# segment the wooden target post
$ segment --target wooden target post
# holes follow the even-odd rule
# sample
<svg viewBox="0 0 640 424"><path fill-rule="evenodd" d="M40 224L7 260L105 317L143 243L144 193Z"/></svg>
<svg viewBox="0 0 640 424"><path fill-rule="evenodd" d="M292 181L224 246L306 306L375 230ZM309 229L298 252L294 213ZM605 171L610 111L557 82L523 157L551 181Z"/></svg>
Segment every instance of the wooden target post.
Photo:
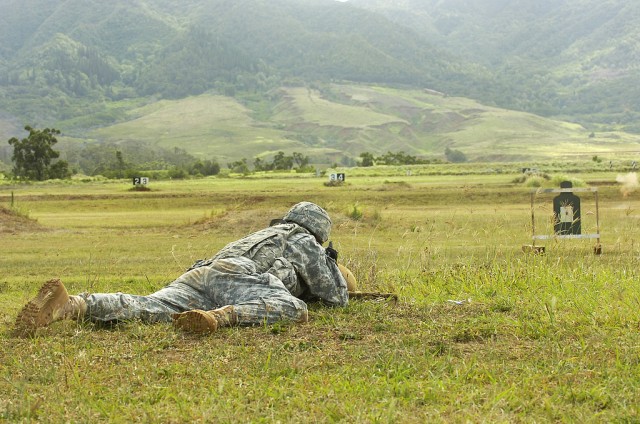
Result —
<svg viewBox="0 0 640 424"><path fill-rule="evenodd" d="M546 189L539 189L531 192L531 217L532 239L532 244L522 246L523 251L541 254L545 252L545 246L536 246L536 241L540 240L561 239L595 239L596 243L594 247L594 253L598 255L602 253L600 241L599 210L598 190L594 187L590 188L575 188ZM566 233L562 232L549 235L536 234L535 207L535 200L537 195L551 193L579 193L589 192L594 193L595 201L595 233L577 234ZM583 217L579 216L578 219L581 221ZM554 220L558 219L554 214Z"/></svg>

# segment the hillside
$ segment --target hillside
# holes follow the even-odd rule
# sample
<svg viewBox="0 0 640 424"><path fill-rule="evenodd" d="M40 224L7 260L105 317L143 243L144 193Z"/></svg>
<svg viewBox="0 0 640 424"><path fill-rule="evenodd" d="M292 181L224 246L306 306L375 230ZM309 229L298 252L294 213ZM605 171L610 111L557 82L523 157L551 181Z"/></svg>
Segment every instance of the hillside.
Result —
<svg viewBox="0 0 640 424"><path fill-rule="evenodd" d="M98 125L119 117L107 115L99 103L135 97L154 96L177 98L211 91L232 96L237 92L264 92L288 82L343 80L372 83L422 85L443 91L462 88L460 81L476 81L463 62L437 50L415 32L370 12L330 0L301 1L289 0L252 1L246 0L186 0L177 7L165 0L117 1L97 4L76 0L30 0L38 15L25 17L21 0L0 3L0 45L4 46L0 56L0 92L3 96L4 109L18 116L47 123L90 114Z"/></svg>
<svg viewBox="0 0 640 424"><path fill-rule="evenodd" d="M390 151L401 151L422 157L442 159L446 147L462 150L473 161L508 161L534 159L559 159L579 156L608 155L639 149L640 137L622 133L600 132L593 134L580 125L547 119L531 114L484 106L469 99L452 97L422 90L401 90L381 87L335 84L319 90L303 88L284 88L271 93L273 101L267 119L263 121L251 110L229 97L206 95L158 102L132 111L128 121L95 130L88 135L94 139L117 142L134 139L155 142L164 148L179 147L186 148L192 153L206 158L213 157L223 163L242 158L269 157L281 150L289 153L296 151L310 156L318 164L357 158L364 151L380 155Z"/></svg>
<svg viewBox="0 0 640 424"><path fill-rule="evenodd" d="M489 69L506 89L502 94L487 92L475 98L482 101L492 101L502 107L522 110L595 125L615 126L639 133L640 78L636 70L640 64L640 42L636 28L640 27L640 3L619 0L602 1L594 0L511 0L405 0L401 1L381 0L349 0L351 4L381 14L396 23L410 28L444 50L454 52Z"/></svg>

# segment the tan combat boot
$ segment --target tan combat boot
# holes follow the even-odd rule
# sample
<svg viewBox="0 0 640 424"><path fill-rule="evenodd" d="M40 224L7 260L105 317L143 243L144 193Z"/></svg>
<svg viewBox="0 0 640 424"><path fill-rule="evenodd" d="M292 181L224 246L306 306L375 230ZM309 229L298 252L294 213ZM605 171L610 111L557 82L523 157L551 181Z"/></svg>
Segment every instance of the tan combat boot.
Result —
<svg viewBox="0 0 640 424"><path fill-rule="evenodd" d="M15 325L15 333L19 335L29 335L34 333L36 329L47 326L56 321L67 319L79 319L83 317L87 309L84 299L78 296L69 296L65 287L59 279L53 279L46 282L40 289L37 295L32 300L28 302L18 314Z"/></svg>
<svg viewBox="0 0 640 424"><path fill-rule="evenodd" d="M233 306L228 305L221 308L209 311L197 310L193 310L173 315L174 322L174 326L179 329L188 332L204 334L214 332L221 327L233 326L238 324L238 317Z"/></svg>

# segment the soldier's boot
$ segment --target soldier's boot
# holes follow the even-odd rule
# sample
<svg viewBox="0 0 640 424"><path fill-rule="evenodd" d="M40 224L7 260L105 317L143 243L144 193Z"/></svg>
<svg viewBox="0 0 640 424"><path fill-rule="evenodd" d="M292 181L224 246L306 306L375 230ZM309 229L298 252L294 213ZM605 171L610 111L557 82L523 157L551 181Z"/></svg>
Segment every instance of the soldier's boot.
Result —
<svg viewBox="0 0 640 424"><path fill-rule="evenodd" d="M218 328L237 325L238 321L237 313L232 305L228 305L221 308L209 311L197 310L193 310L173 315L174 322L174 326L178 329L188 332L197 333L201 334L215 332Z"/></svg>
<svg viewBox="0 0 640 424"><path fill-rule="evenodd" d="M78 296L69 296L66 289L63 284L59 279L53 279L46 282L40 289L37 295L25 305L19 313L16 320L15 327L15 333L19 335L29 335L39 328L45 327L56 321L67 319L80 319L85 315L87 308L85 300Z"/></svg>

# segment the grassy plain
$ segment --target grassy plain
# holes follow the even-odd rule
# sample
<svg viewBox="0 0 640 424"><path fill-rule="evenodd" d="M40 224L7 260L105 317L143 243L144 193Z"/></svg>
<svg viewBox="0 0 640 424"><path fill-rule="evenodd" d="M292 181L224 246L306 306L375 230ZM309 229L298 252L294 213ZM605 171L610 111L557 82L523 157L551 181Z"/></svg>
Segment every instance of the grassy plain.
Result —
<svg viewBox="0 0 640 424"><path fill-rule="evenodd" d="M8 208L13 191L15 208L37 221L38 226L10 230L8 223L0 235L0 419L9 422L491 422L636 422L640 420L639 361L640 289L638 285L640 200L637 191L622 195L614 172L598 169L570 176L599 187L599 216L604 254L593 256L592 241L560 240L546 242L546 255L525 255L520 246L531 243L530 189L514 182L516 166L489 173L484 167L427 167L347 171L347 185L327 188L322 177L288 175L183 181L151 182L149 192L130 192L128 181L0 186L0 205ZM197 259L207 257L228 242L260 228L302 199L323 205L335 219L332 239L342 261L354 271L363 290L395 291L400 303L354 301L344 310L313 305L309 324L224 329L211 336L195 337L175 332L170 325L143 325L132 321L111 330L73 322L59 322L28 339L13 337L9 331L19 309L46 279L60 276L71 292L92 291L147 293L163 287ZM583 194L583 213L586 227L593 226L595 202ZM537 216L548 214L550 199L538 198L534 209Z"/></svg>

